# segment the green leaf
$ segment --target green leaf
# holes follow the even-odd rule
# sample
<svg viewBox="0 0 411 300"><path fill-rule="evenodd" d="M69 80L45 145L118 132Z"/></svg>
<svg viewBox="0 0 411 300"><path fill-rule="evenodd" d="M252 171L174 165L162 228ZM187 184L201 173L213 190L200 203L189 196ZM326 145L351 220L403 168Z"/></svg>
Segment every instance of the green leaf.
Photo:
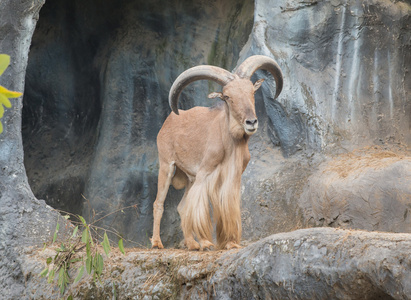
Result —
<svg viewBox="0 0 411 300"><path fill-rule="evenodd" d="M64 279L64 269L62 266L59 270L58 279L58 286L62 286L61 285Z"/></svg>
<svg viewBox="0 0 411 300"><path fill-rule="evenodd" d="M48 273L49 270L47 266L39 275L42 277L45 277Z"/></svg>
<svg viewBox="0 0 411 300"><path fill-rule="evenodd" d="M104 267L104 260L101 254L99 254L98 257L98 265L100 272L100 274L102 274Z"/></svg>
<svg viewBox="0 0 411 300"><path fill-rule="evenodd" d="M113 299L116 300L117 298L117 292L116 287L114 282L112 282L113 289L112 287L113 295Z"/></svg>
<svg viewBox="0 0 411 300"><path fill-rule="evenodd" d="M76 235L78 231L78 227L77 225L73 231L73 233L71 237L72 238L74 238Z"/></svg>
<svg viewBox="0 0 411 300"><path fill-rule="evenodd" d="M1 94L8 98L16 98L21 96L23 94L20 92L11 91L4 87L0 85L0 94Z"/></svg>
<svg viewBox="0 0 411 300"><path fill-rule="evenodd" d="M96 254L96 262L95 266L97 275L100 276L102 273L104 267L104 263L103 258L101 255L102 254L98 254L97 256Z"/></svg>
<svg viewBox="0 0 411 300"><path fill-rule="evenodd" d="M55 250L58 252L63 252L67 251L67 250L66 246L62 243L61 243L60 247Z"/></svg>
<svg viewBox="0 0 411 300"><path fill-rule="evenodd" d="M7 98L4 94L0 93L0 106L2 103L5 107L10 108L12 107L11 103L8 98L8 96Z"/></svg>
<svg viewBox="0 0 411 300"><path fill-rule="evenodd" d="M52 262L52 258L50 257L48 257L46 261L47 265L48 265Z"/></svg>
<svg viewBox="0 0 411 300"><path fill-rule="evenodd" d="M78 215L78 217L81 221L83 224L83 225L87 227L87 224L85 220L82 216Z"/></svg>
<svg viewBox="0 0 411 300"><path fill-rule="evenodd" d="M2 118L4 114L4 109L3 105L0 104L0 118Z"/></svg>
<svg viewBox="0 0 411 300"><path fill-rule="evenodd" d="M56 228L54 234L52 243L54 243L55 242L57 238L57 234L59 230L59 223L57 223Z"/></svg>
<svg viewBox="0 0 411 300"><path fill-rule="evenodd" d="M87 228L83 230L82 235L82 242L88 244L89 242L89 235L88 230Z"/></svg>
<svg viewBox="0 0 411 300"><path fill-rule="evenodd" d="M80 268L78 273L74 281L74 283L75 283L79 282L82 277L84 273L84 266L83 264Z"/></svg>
<svg viewBox="0 0 411 300"><path fill-rule="evenodd" d="M2 75L9 65L10 63L10 56L5 54L0 54L0 75Z"/></svg>
<svg viewBox="0 0 411 300"><path fill-rule="evenodd" d="M88 274L91 274L92 264L92 257L87 257L86 262L86 269Z"/></svg>
<svg viewBox="0 0 411 300"><path fill-rule="evenodd" d="M53 268L49 273L48 279L48 283L52 283L54 280L55 275L55 271Z"/></svg>
<svg viewBox="0 0 411 300"><path fill-rule="evenodd" d="M106 235L106 231L104 234L104 238L102 244L104 251L107 256L109 255L111 248L110 250L110 245L107 234Z"/></svg>
<svg viewBox="0 0 411 300"><path fill-rule="evenodd" d="M125 254L125 252L123 244L123 239L120 239L118 243L118 246L120 251L124 256Z"/></svg>
<svg viewBox="0 0 411 300"><path fill-rule="evenodd" d="M75 259L71 259L70 262L70 263L74 263L84 260L81 258L73 258ZM73 253L75 253L74 251Z"/></svg>
<svg viewBox="0 0 411 300"><path fill-rule="evenodd" d="M73 296L71 295L70 294L67 298L67 300L73 300Z"/></svg>
<svg viewBox="0 0 411 300"><path fill-rule="evenodd" d="M63 267L61 267L59 271L58 284L58 285L60 288L60 293L63 294L64 294L64 291L68 283L68 277L67 272L65 266Z"/></svg>
<svg viewBox="0 0 411 300"><path fill-rule="evenodd" d="M86 243L86 250L87 258L90 258L91 260L91 252L90 243Z"/></svg>

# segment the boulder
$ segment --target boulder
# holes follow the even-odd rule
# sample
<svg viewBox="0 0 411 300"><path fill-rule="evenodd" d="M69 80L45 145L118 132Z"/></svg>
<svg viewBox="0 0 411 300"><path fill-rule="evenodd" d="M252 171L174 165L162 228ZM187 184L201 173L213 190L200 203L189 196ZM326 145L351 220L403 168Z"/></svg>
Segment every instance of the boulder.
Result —
<svg viewBox="0 0 411 300"><path fill-rule="evenodd" d="M343 228L363 229L373 231L400 232L411 232L411 218L410 214L411 204L411 157L380 149L368 148L362 150L341 155L334 159L322 164L318 172L311 177L305 187L300 199L300 207L302 207L306 224L310 226L329 226Z"/></svg>
<svg viewBox="0 0 411 300"><path fill-rule="evenodd" d="M302 227L323 226L410 233L410 155L407 149L411 143L409 132L411 42L411 6L409 1L372 0L368 1L237 1L165 1L63 0L1 0L0 5L0 52L11 55L11 65L0 78L0 84L10 89L24 92L24 100L12 99L13 108L6 111L2 120L4 131L0 136L0 287L4 299L56 298L58 292L37 276L44 266L44 254L38 248L50 239L59 221L61 240L72 227L50 206L86 216L89 220L109 214L99 225L115 229L128 240L128 245L149 246L152 222L152 203L155 197L157 170L155 136L168 113L167 94L174 79L184 70L197 64L213 64L231 70L252 54L263 54L275 58L283 69L285 80L283 93L273 102L274 83L263 71L254 78L268 77L255 99L261 129L250 140L251 161L243 177L242 195L244 244L270 236L237 252L190 253L179 250L151 251L129 250L126 257L116 256L106 260L107 276L99 286L86 278L70 291L83 298L112 296L115 290L123 298L176 296L198 298L205 294L218 298L296 298L407 299L409 295L409 235L401 234L338 230L323 228L293 231ZM167 247L176 246L182 239L176 207L182 193L172 189L167 200L161 235ZM219 87L204 82L190 86L182 96L181 108L186 109L195 105L213 105L205 96Z"/></svg>
<svg viewBox="0 0 411 300"><path fill-rule="evenodd" d="M65 296L71 295L76 299L109 299L115 297L119 299L179 299L323 299L410 299L411 291L410 257L411 245L411 235L322 228L314 228L272 235L240 250L203 252L193 252L169 249L159 250L127 250L126 256L112 253L111 258L105 258L106 273L100 282L93 282L91 276L86 276L78 283L67 288ZM59 290L50 288L45 279L39 281L35 275L43 268L44 260L51 252L33 251L29 264L23 264L23 272L28 276L26 294L27 298L42 299L54 299L59 296Z"/></svg>

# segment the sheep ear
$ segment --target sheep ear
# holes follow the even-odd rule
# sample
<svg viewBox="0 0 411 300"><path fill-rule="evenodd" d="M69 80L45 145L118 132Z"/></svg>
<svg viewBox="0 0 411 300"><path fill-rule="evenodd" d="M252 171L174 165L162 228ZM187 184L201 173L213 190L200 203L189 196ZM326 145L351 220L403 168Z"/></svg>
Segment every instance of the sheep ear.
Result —
<svg viewBox="0 0 411 300"><path fill-rule="evenodd" d="M254 92L255 92L260 88L262 84L265 80L266 79L260 79L256 81L254 85Z"/></svg>
<svg viewBox="0 0 411 300"><path fill-rule="evenodd" d="M214 93L210 93L208 96L208 98L212 99L217 98L223 99L223 94L218 92L212 92Z"/></svg>

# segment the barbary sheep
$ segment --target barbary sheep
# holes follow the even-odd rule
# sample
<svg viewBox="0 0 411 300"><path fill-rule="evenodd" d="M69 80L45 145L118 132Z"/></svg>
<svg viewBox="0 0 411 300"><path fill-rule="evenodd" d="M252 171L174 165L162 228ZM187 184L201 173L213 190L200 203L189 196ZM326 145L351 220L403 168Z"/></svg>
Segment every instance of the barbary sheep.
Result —
<svg viewBox="0 0 411 300"><path fill-rule="evenodd" d="M256 132L258 125L255 109L254 94L264 80L260 79L253 84L250 78L259 69L265 69L273 75L276 83L276 93L274 99L278 97L282 90L283 80L281 69L273 59L265 56L255 55L245 60L234 73L215 66L203 65L191 68L182 73L174 82L169 93L169 101L172 111L164 123L157 137L159 159L158 192L153 206L154 210L153 236L151 240L153 248L163 248L160 236L160 224L164 208L164 202L171 183L176 189L185 188L185 193L177 208L180 216L185 245L189 250L208 249L214 246L212 240L213 222L216 226L216 236L219 249L239 248L241 236L241 177L250 159L248 144L249 137ZM212 80L223 86L222 93L211 93L208 97L224 100L220 104L210 108L204 107L197 107L184 111L177 108L179 96L185 87L196 80ZM212 220L210 216L210 202L212 207Z"/></svg>

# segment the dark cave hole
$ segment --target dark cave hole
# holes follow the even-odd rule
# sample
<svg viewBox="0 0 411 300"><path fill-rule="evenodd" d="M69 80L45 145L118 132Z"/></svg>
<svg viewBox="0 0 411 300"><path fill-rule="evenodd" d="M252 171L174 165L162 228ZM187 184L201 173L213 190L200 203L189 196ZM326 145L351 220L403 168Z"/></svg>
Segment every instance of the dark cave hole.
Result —
<svg viewBox="0 0 411 300"><path fill-rule="evenodd" d="M134 209L118 213L103 221L102 227L112 227L123 236L145 246L151 233L152 219L152 204L156 195L157 178L156 135L169 112L167 97L172 81L185 69L198 64L213 64L229 69L233 69L252 29L254 2L249 0L216 2L179 0L169 1L141 1L87 0L48 0L42 7L30 50L25 85L22 128L26 170L30 185L36 197L44 200L53 208L89 217L91 207L101 216L123 207L136 205ZM170 189L163 221L173 225L163 227L164 243L169 245L178 243L181 237L176 207L183 192ZM193 97L194 88L190 88L182 95L181 107L185 108L204 103L209 86L206 82L193 85L200 96Z"/></svg>

